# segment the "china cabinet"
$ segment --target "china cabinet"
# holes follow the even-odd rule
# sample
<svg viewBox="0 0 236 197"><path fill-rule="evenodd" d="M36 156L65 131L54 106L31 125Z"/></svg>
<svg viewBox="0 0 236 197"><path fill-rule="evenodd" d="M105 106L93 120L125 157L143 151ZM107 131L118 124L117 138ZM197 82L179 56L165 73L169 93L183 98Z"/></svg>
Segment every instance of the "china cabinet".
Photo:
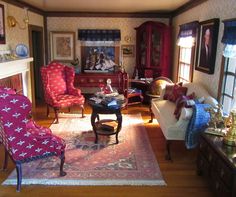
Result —
<svg viewBox="0 0 236 197"><path fill-rule="evenodd" d="M143 77L148 78L155 78L161 76L170 77L170 69L169 67L171 54L170 53L170 27L164 24L159 22L148 21L136 28L136 68L134 73L134 77L138 75L138 79Z"/></svg>

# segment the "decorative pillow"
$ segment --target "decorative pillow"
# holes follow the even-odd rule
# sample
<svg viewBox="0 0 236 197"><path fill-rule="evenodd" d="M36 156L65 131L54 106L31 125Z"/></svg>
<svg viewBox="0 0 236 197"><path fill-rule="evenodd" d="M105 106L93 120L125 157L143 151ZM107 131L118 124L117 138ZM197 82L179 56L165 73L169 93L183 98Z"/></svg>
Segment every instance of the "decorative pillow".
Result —
<svg viewBox="0 0 236 197"><path fill-rule="evenodd" d="M185 108L185 107L181 109L181 114L179 118L180 119L186 120L190 120L192 116L193 110L192 108Z"/></svg>
<svg viewBox="0 0 236 197"><path fill-rule="evenodd" d="M204 104L205 103L209 104L213 107L217 107L218 103L218 101L214 98L210 96L208 96L205 100Z"/></svg>
<svg viewBox="0 0 236 197"><path fill-rule="evenodd" d="M173 90L174 84L172 85L166 85L165 89L165 93L163 97L164 100L168 100L169 96L171 95Z"/></svg>
<svg viewBox="0 0 236 197"><path fill-rule="evenodd" d="M173 102L177 102L175 101L180 97L184 95L186 95L187 91L187 87L183 87L178 85L174 85L172 92L172 93L173 94L169 95L168 100Z"/></svg>
<svg viewBox="0 0 236 197"><path fill-rule="evenodd" d="M180 83L174 84L167 84L165 88L165 92L163 98L165 100L169 100L169 97L172 95L174 87L177 86L182 86L183 83L181 81Z"/></svg>
<svg viewBox="0 0 236 197"><path fill-rule="evenodd" d="M181 109L184 107L193 107L191 106L196 104L195 103L193 99L195 98L195 94L194 92L192 93L191 94L187 96L183 95L179 96L179 97L176 101L176 108L174 112L174 114L177 120L178 119L179 119L181 113Z"/></svg>

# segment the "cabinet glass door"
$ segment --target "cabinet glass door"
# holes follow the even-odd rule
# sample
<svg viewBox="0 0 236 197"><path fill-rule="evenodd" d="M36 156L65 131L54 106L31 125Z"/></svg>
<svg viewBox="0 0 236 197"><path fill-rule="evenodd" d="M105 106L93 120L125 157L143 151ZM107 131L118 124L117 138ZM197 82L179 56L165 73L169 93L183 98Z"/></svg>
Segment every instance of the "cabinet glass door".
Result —
<svg viewBox="0 0 236 197"><path fill-rule="evenodd" d="M145 29L144 32L143 30L141 34L140 45L140 63L141 67L145 67L146 65L146 60L147 46L147 42L146 38L147 40L147 35Z"/></svg>
<svg viewBox="0 0 236 197"><path fill-rule="evenodd" d="M151 55L150 60L151 58L151 65L149 66L154 67L158 67L160 66L161 58L161 49L162 43L160 42L162 42L160 30L159 32L158 29L154 28L152 29L151 38L151 44L152 42L151 51Z"/></svg>

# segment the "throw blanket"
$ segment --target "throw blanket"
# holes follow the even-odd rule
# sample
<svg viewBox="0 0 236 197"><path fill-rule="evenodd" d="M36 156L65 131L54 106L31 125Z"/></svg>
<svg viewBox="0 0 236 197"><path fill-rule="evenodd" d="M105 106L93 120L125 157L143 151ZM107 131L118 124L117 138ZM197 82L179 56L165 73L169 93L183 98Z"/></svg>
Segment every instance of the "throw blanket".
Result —
<svg viewBox="0 0 236 197"><path fill-rule="evenodd" d="M185 144L187 149L191 149L196 147L198 144L199 134L206 129L208 121L209 121L210 117L210 115L205 109L210 107L210 105L208 104L195 104L193 107L193 113L192 117L189 122L186 132L185 139Z"/></svg>

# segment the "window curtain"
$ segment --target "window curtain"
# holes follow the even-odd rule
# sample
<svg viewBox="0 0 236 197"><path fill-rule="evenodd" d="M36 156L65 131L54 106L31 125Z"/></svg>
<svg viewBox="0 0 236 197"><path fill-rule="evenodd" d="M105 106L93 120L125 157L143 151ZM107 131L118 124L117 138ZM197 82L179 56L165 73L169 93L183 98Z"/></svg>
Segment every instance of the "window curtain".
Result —
<svg viewBox="0 0 236 197"><path fill-rule="evenodd" d="M236 58L236 20L231 20L229 21L224 21L224 31L222 39L222 41L220 42L224 43L225 46L224 47L223 56L229 58Z"/></svg>
<svg viewBox="0 0 236 197"><path fill-rule="evenodd" d="M194 21L192 22L180 25L180 29L179 31L177 45L183 47L191 48L195 44L195 40L197 32L198 24L199 24L198 21Z"/></svg>
<svg viewBox="0 0 236 197"><path fill-rule="evenodd" d="M82 29L78 30L78 39L82 41L120 41L121 39L121 37L120 30L116 30L108 29L110 30L100 29Z"/></svg>

